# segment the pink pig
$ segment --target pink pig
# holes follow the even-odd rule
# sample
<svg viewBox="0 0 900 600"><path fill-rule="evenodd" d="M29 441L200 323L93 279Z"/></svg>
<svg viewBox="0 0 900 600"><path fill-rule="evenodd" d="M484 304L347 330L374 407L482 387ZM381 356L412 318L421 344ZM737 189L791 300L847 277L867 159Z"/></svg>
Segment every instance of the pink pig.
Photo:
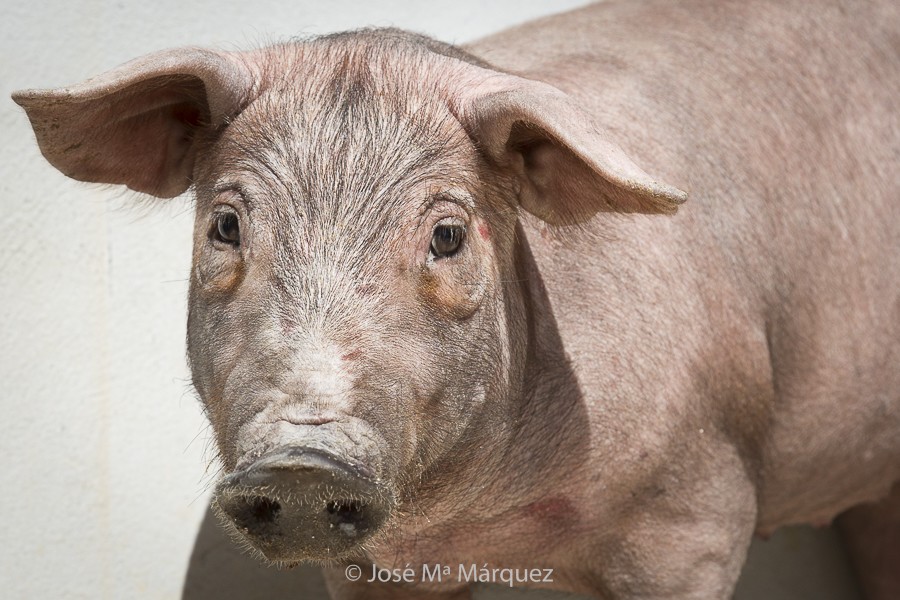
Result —
<svg viewBox="0 0 900 600"><path fill-rule="evenodd" d="M226 474L216 488L215 505L227 525L272 563L323 562L333 598L468 598L472 581L455 573L441 581L352 582L344 576L347 564L420 569L440 562L522 572L538 565L553 572L526 582L612 598L729 598L753 536L788 524L840 520L870 598L900 598L900 206L900 4L894 1L612 1L524 25L462 48L389 28L343 33L241 53L179 48L142 58L74 87L14 94L27 112L45 158L77 180L120 184L167 199L194 188L197 210L187 336L194 385L208 412Z"/></svg>

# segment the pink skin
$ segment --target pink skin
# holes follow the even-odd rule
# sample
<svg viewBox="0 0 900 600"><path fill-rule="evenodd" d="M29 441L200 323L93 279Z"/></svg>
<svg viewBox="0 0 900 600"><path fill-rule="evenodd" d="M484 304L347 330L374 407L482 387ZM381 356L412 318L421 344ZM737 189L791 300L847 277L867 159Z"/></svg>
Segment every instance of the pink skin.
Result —
<svg viewBox="0 0 900 600"><path fill-rule="evenodd" d="M366 541L338 556L284 544L277 560L375 561L381 567L442 563L556 569L552 586L611 598L730 598L752 537L791 523L827 522L856 505L841 521L872 598L892 597L896 579L886 566L898 555L895 496L884 500L900 475L900 260L900 172L894 167L900 146L899 7L888 0L855 6L760 1L717 3L610 2L530 23L481 41L464 50L392 30L360 32L242 53L181 49L150 55L71 89L19 92L47 160L75 179L119 184L167 198L196 186L197 208L188 345L194 382L212 423L226 473L237 473L274 450L301 444L330 454L370 475L390 515ZM334 598L469 598L468 586L452 583L428 588L350 583L339 566L326 569ZM465 237L454 254L436 255L439 227L455 227ZM221 239L223 214L240 226L240 244Z"/></svg>

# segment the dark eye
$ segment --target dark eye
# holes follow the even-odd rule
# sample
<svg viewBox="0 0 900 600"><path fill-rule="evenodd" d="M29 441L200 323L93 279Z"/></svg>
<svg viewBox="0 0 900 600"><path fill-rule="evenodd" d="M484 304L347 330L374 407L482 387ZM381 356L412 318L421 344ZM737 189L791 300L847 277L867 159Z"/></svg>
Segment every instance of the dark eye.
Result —
<svg viewBox="0 0 900 600"><path fill-rule="evenodd" d="M465 230L464 226L455 224L439 224L434 228L431 243L430 250L434 257L439 258L451 256L457 252L462 243L465 234Z"/></svg>
<svg viewBox="0 0 900 600"><path fill-rule="evenodd" d="M239 221L237 215L232 212L223 212L215 215L215 227L212 233L213 239L229 245L236 246L240 246L240 234Z"/></svg>

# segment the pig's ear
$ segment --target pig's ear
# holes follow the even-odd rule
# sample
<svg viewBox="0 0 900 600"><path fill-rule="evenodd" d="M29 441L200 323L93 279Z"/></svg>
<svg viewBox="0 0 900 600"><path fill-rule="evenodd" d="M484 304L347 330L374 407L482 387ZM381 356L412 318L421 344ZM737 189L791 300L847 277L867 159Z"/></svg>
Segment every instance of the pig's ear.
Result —
<svg viewBox="0 0 900 600"><path fill-rule="evenodd" d="M600 211L671 214L687 199L684 192L656 180L636 166L617 145L611 142L586 111L567 95L552 86L511 76L494 77L463 101L462 121L484 153L499 166L513 170L521 181L519 202L524 209L553 224L568 224L582 222Z"/></svg>
<svg viewBox="0 0 900 600"><path fill-rule="evenodd" d="M174 197L189 188L196 151L196 134L200 128L219 125L239 111L250 89L251 74L236 57L198 48L184 48L160 52L132 61L104 74L72 87L49 90L26 90L13 94L13 99L27 111L42 153L49 162L66 175L81 181L121 184L160 197Z"/></svg>

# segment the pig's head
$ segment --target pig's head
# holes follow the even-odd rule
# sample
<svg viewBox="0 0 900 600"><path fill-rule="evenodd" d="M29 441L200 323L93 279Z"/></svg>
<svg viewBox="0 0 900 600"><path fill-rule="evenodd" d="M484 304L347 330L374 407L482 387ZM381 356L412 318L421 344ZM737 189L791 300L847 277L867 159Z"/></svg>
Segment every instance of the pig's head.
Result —
<svg viewBox="0 0 900 600"><path fill-rule="evenodd" d="M337 35L245 53L224 53L188 48L153 54L70 89L19 92L14 99L27 110L45 157L64 173L79 180L120 184L164 198L195 188L196 216L187 341L194 383L211 421L226 474L217 487L214 502L228 523L271 561L337 560L351 556L402 518L412 499L427 511L427 487L479 457L474 447L513 436L525 369L531 313L522 271L518 207L552 223L584 220L600 210L673 213L684 194L652 180L625 157L570 98L552 87L499 72L451 47L420 37L389 30Z"/></svg>

